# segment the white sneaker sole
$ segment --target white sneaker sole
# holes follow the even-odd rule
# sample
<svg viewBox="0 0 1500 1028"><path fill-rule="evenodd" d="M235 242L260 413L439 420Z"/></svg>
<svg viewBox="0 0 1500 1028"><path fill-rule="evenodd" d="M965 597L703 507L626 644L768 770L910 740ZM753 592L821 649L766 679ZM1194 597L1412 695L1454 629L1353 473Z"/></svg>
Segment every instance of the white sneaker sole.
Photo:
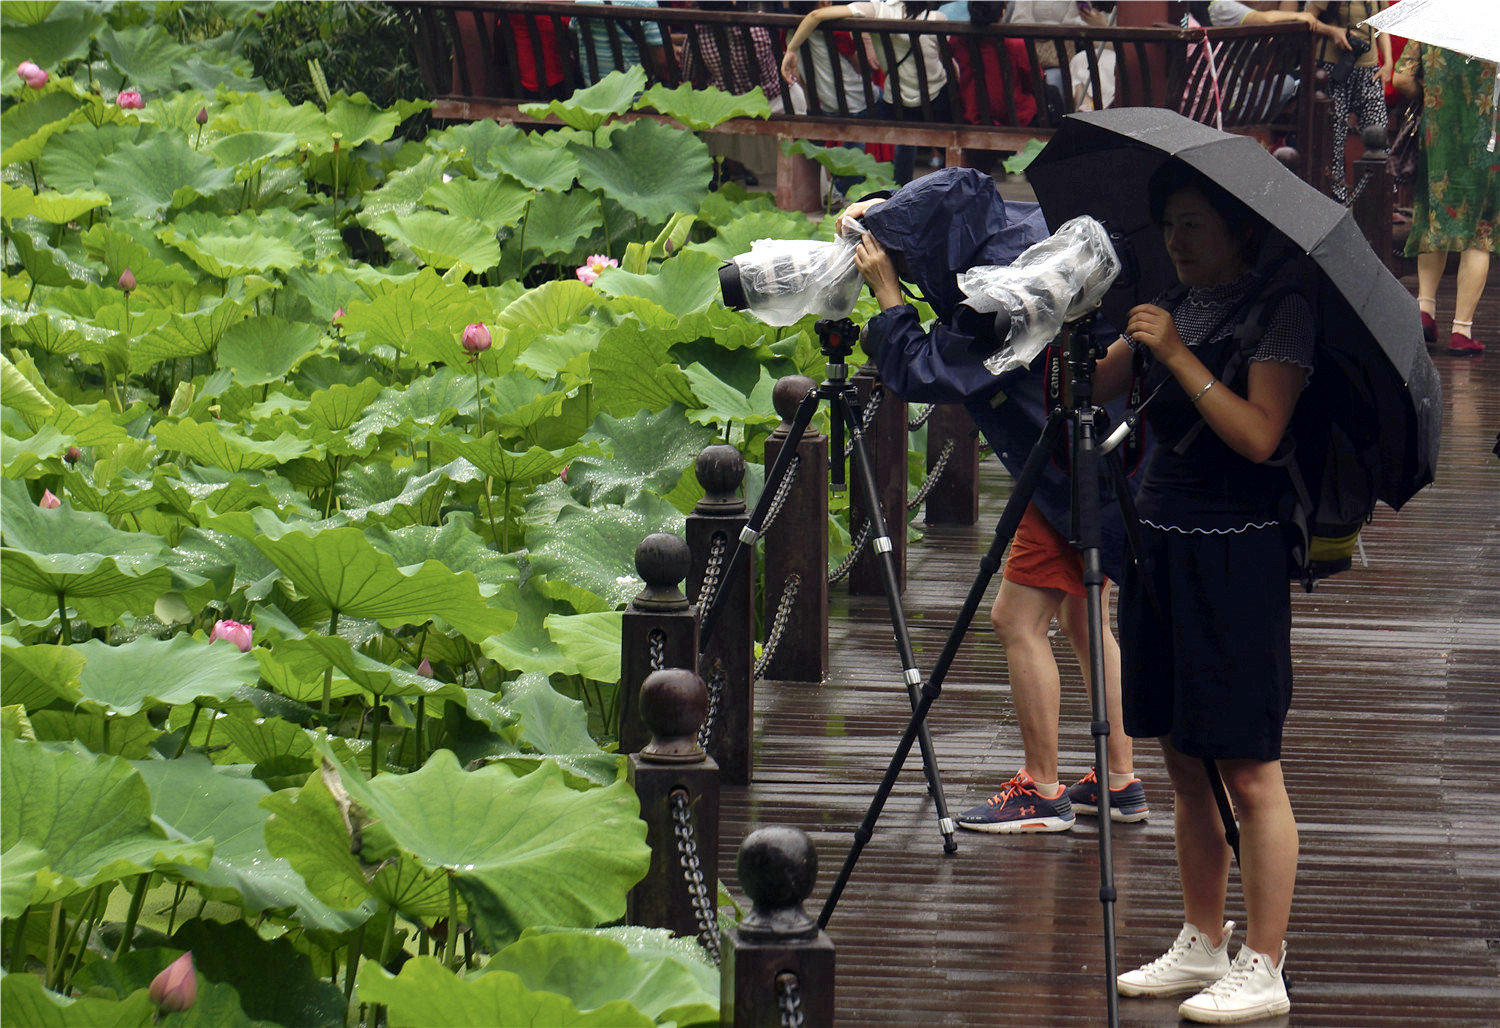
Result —
<svg viewBox="0 0 1500 1028"><path fill-rule="evenodd" d="M966 829L993 834L1011 834L1057 832L1068 830L1075 824L1076 820L1063 820L1059 818L1038 818L994 823L969 823L958 821L959 826Z"/></svg>
<svg viewBox="0 0 1500 1028"><path fill-rule="evenodd" d="M1130 997L1166 997L1188 993L1196 994L1216 983L1223 975L1210 978L1152 985L1141 985L1127 982L1123 976L1117 977L1117 991L1122 995Z"/></svg>
<svg viewBox="0 0 1500 1028"><path fill-rule="evenodd" d="M1194 1022L1219 1024L1244 1022L1289 1013L1291 1004L1289 998L1282 998L1257 1005L1253 1007L1234 1010L1220 1010L1193 1006L1188 1002L1179 1005L1178 1013L1180 1017Z"/></svg>
<svg viewBox="0 0 1500 1028"><path fill-rule="evenodd" d="M1149 816L1149 809L1128 813L1112 806L1110 812L1112 821L1123 823L1135 823L1147 820ZM1086 805L1074 802L1073 807L1076 814L1092 816L1097 816L1097 807L1092 805Z"/></svg>

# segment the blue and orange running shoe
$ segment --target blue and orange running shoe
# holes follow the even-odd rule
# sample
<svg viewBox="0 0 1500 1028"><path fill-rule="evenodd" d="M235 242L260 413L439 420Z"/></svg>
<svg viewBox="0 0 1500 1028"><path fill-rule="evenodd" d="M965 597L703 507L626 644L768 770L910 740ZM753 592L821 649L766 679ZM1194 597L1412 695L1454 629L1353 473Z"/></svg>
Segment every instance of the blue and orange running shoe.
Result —
<svg viewBox="0 0 1500 1028"><path fill-rule="evenodd" d="M1109 789L1110 817L1117 822L1138 822L1148 819L1149 811L1143 784L1139 778L1133 778L1126 786ZM1099 785L1096 769L1092 768L1085 776L1065 791L1074 810L1079 814L1098 815Z"/></svg>
<svg viewBox="0 0 1500 1028"><path fill-rule="evenodd" d="M1023 768L985 803L968 809L958 816L957 822L961 827L977 831L996 833L1058 832L1071 828L1076 820L1066 789L1050 799L1041 796L1029 774Z"/></svg>

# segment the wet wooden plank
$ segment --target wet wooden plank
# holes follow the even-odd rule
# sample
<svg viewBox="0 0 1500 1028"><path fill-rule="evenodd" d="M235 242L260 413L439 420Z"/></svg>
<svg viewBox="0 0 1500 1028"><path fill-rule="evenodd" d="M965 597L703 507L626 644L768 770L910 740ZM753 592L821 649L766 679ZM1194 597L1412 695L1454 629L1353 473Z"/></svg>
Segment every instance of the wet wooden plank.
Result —
<svg viewBox="0 0 1500 1028"><path fill-rule="evenodd" d="M1500 463L1491 452L1500 423L1500 349L1478 360L1435 355L1445 389L1444 442L1438 481L1397 513L1382 507L1364 536L1371 564L1294 598L1296 689L1283 762L1301 833L1301 864L1289 940L1293 1012L1258 1024L1378 1028L1414 1025L1475 1026L1500 1024L1500 587ZM1069 833L1005 837L960 833L958 854L944 856L918 754L914 749L828 926L837 946L839 1022L846 1025L1095 1026L1106 1020L1096 822L1085 818ZM720 865L731 890L742 897L733 872L737 843L757 823L790 823L810 832L821 867L810 909L816 914L841 865L910 715L882 599L852 599L835 589L831 679L819 686L763 682L756 692L757 781L726 792ZM1004 658L986 623L994 582L928 720L949 806L955 812L982 800L1021 764L1021 747L1007 691ZM1119 966L1129 968L1165 948L1180 921L1165 776L1153 745L1137 745L1137 769L1148 785L1152 820L1113 831ZM1009 481L990 459L979 526L938 528L911 550L905 605L920 668L931 669L985 551ZM1058 640L1064 678L1060 760L1064 775L1081 774L1092 761L1087 700L1069 648ZM1122 1025L1175 1024L1175 1000L1120 999ZM1479 326L1500 326L1500 275L1496 273L1480 310ZM1440 292L1440 314L1452 316L1452 276ZM1237 879L1231 886L1231 917L1243 922Z"/></svg>

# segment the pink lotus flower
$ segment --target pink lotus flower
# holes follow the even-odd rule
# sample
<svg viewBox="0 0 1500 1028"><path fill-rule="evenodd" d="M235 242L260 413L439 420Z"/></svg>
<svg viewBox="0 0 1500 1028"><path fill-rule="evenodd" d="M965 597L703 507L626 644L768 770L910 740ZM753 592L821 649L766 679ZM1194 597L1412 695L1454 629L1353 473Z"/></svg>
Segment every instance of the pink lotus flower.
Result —
<svg viewBox="0 0 1500 1028"><path fill-rule="evenodd" d="M129 293L134 291L137 287L137 282L133 273L127 266L122 272L118 280L118 285L124 292Z"/></svg>
<svg viewBox="0 0 1500 1028"><path fill-rule="evenodd" d="M253 625L246 623L240 623L233 620L224 619L216 622L208 638L211 643L220 640L226 640L238 647L241 652L248 652L253 646Z"/></svg>
<svg viewBox="0 0 1500 1028"><path fill-rule="evenodd" d="M153 979L149 989L149 998L163 1012L183 1012L193 1006L196 999L196 977L190 950L169 965Z"/></svg>
<svg viewBox="0 0 1500 1028"><path fill-rule="evenodd" d="M597 254L588 257L584 265L580 266L576 269L576 277L585 284L592 286L599 275L607 268L620 266L618 261L605 255Z"/></svg>
<svg viewBox="0 0 1500 1028"><path fill-rule="evenodd" d="M62 501L48 489L44 489L44 493L38 503L39 507L45 509L54 509L60 507Z"/></svg>
<svg viewBox="0 0 1500 1028"><path fill-rule="evenodd" d="M133 91L123 91L117 94L116 103L121 109L134 110L138 110L144 108L144 101L140 93L132 90Z"/></svg>
<svg viewBox="0 0 1500 1028"><path fill-rule="evenodd" d="M50 76L46 71L31 61L23 61L17 66L16 73L30 88L41 89L48 83Z"/></svg>
<svg viewBox="0 0 1500 1028"><path fill-rule="evenodd" d="M199 125L205 125L208 120L208 113L205 107L200 107L200 110L195 117L196 123Z"/></svg>
<svg viewBox="0 0 1500 1028"><path fill-rule="evenodd" d="M461 344L465 350L475 356L489 349L492 344L489 329L482 323L470 323L464 330L461 337Z"/></svg>
<svg viewBox="0 0 1500 1028"><path fill-rule="evenodd" d="M419 676L430 679L434 677L434 673L430 662L427 658L423 658L419 664L416 672Z"/></svg>

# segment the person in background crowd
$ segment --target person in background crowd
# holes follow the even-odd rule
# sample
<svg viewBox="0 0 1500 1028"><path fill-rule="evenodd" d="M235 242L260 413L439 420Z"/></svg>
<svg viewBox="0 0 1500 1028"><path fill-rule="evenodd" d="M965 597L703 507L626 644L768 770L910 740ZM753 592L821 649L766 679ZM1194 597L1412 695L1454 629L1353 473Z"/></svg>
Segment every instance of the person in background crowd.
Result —
<svg viewBox="0 0 1500 1028"><path fill-rule="evenodd" d="M1497 67L1494 63L1467 59L1460 54L1413 40L1408 42L1395 69L1395 84L1408 98L1424 97L1412 228L1404 253L1417 258L1418 296L1424 335L1430 343L1436 341L1436 292L1450 252L1460 252L1455 308L1446 350L1453 356L1481 356L1485 347L1474 336L1472 322L1488 276L1491 253L1496 249L1494 225L1500 206L1500 163L1495 155L1497 110L1494 101Z"/></svg>
<svg viewBox="0 0 1500 1028"><path fill-rule="evenodd" d="M1011 68L1011 96L1015 109L1015 124L1022 126L1033 124L1038 109L1026 47L1022 40L1011 38L973 42L971 37L949 37L949 45L958 79L957 90L961 114L965 121L974 124L1005 124L1004 79L1001 73L1001 57L998 50L1003 45ZM997 0L971 0L967 5L968 19L975 26L982 27L999 23L1005 5ZM986 103L981 105L981 85Z"/></svg>
<svg viewBox="0 0 1500 1028"><path fill-rule="evenodd" d="M637 40L619 26L614 34L619 46L618 57L611 39L610 23L600 18L588 18L579 16L572 21L578 41L578 60L579 76L584 86L592 85L612 72L639 65L645 66L658 77L665 77L666 64L662 35L657 24L650 22L641 22L641 41L646 49L644 58ZM658 0L587 0L587 2L630 8L656 8Z"/></svg>
<svg viewBox="0 0 1500 1028"><path fill-rule="evenodd" d="M1389 36L1381 33L1372 43L1369 29L1359 27L1360 23L1386 7L1385 0L1315 0L1307 5L1306 11L1325 23L1344 29L1351 44L1360 43L1361 52L1356 56L1354 50L1341 51L1330 37L1320 39L1317 57L1320 67L1328 72L1334 132L1330 169L1331 195L1341 203L1347 202L1346 163L1345 156L1349 116L1352 111L1361 132L1368 127L1387 128L1388 113L1384 97L1384 86L1390 82L1394 67Z"/></svg>
<svg viewBox="0 0 1500 1028"><path fill-rule="evenodd" d="M822 33L811 34L803 51L809 55L812 67L805 91L807 95L806 109L844 116L863 118L874 114L872 102L879 92L859 70L859 66L877 67L874 49L869 47L862 63L854 36L847 32L833 32L831 41ZM831 0L786 3L787 13L806 16L816 10L832 6ZM863 180L857 177L843 176L833 179L832 186L841 196ZM800 81L801 69L799 55L792 54L799 77L788 81ZM845 141L843 147L865 150L862 143ZM784 70L789 64L784 57L782 64ZM841 110L839 101L841 96L844 102Z"/></svg>

